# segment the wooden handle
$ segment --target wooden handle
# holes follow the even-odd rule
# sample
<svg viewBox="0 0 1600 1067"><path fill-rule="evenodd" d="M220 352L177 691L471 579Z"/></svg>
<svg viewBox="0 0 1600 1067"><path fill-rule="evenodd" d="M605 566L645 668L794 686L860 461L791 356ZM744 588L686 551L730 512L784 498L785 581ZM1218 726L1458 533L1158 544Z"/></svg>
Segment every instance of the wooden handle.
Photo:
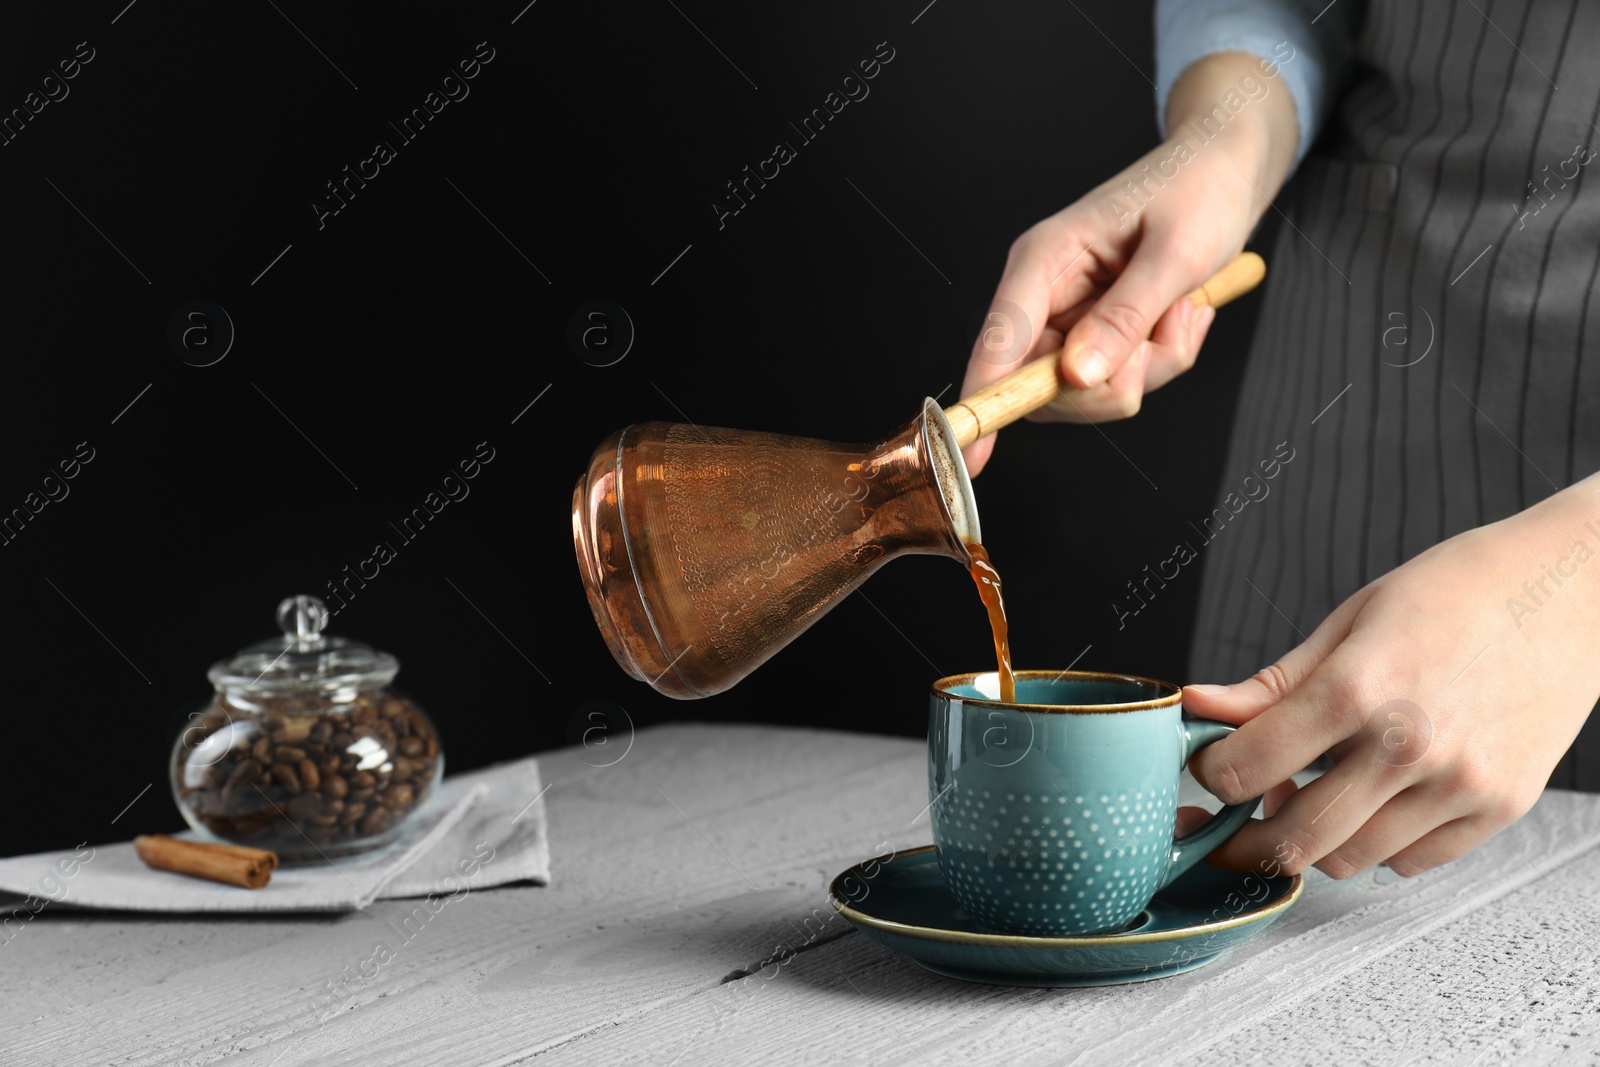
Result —
<svg viewBox="0 0 1600 1067"><path fill-rule="evenodd" d="M944 412L955 432L958 445L964 447L1049 403L1059 396L1069 399L1080 398L1089 391L1068 389L1059 381L1058 369L1060 350L1044 355L976 393L946 408ZM1265 264L1260 256L1252 252L1244 252L1187 295L1193 303L1219 307L1255 288L1265 276Z"/></svg>

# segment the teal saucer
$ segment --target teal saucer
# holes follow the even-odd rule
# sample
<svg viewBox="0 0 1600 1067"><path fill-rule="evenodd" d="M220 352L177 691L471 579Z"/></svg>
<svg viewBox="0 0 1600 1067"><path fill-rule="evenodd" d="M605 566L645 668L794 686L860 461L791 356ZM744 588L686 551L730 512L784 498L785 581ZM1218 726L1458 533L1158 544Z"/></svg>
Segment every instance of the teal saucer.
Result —
<svg viewBox="0 0 1600 1067"><path fill-rule="evenodd" d="M1117 932L1087 935L1040 937L992 933L979 926L949 895L932 845L856 865L837 876L829 887L832 905L869 938L939 974L975 982L1019 986L1070 987L1108 985L1156 979L1199 969L1233 948L1257 938L1300 898L1304 885L1301 876L1286 877L1223 871L1201 862L1158 893L1143 913Z"/></svg>

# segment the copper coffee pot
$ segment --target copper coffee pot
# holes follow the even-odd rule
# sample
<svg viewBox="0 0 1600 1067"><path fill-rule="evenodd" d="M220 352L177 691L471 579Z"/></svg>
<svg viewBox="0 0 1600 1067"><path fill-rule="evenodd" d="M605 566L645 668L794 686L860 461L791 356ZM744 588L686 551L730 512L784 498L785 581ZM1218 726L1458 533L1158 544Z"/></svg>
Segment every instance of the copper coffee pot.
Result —
<svg viewBox="0 0 1600 1067"><path fill-rule="evenodd" d="M1076 395L1059 383L1057 353L1042 357L945 410L926 398L918 415L884 439L861 447L777 434L658 422L629 425L601 442L573 493L572 522L577 557L593 616L612 654L627 673L669 696L685 699L708 696L731 687L811 625L889 559L909 553L946 555L970 567L967 544L981 541L977 511L961 448L1058 398ZM1188 297L1218 307L1257 286L1266 269L1259 255L1243 253Z"/></svg>

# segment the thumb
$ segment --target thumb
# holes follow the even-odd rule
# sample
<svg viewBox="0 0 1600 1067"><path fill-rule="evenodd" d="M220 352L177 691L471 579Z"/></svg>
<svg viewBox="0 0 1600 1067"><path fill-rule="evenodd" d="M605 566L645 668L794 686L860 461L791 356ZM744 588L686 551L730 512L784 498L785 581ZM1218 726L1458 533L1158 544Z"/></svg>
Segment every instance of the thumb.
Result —
<svg viewBox="0 0 1600 1067"><path fill-rule="evenodd" d="M1011 245L1003 273L966 364L966 378L962 378L962 398L969 397L1044 354L1056 350L1062 332L1050 327L1051 314L1080 304L1095 288L1088 270L1100 261L1087 253L1091 249L1064 214L1039 222ZM969 475L977 475L994 451L994 433L962 449Z"/></svg>
<svg viewBox="0 0 1600 1067"><path fill-rule="evenodd" d="M1197 717L1239 725L1249 721L1280 702L1304 682L1333 650L1348 636L1358 608L1365 598L1359 594L1349 599L1299 645L1272 664L1263 668L1246 680L1231 685L1191 684L1183 686L1182 707Z"/></svg>
<svg viewBox="0 0 1600 1067"><path fill-rule="evenodd" d="M1130 357L1138 345L1149 337L1161 316L1179 299L1204 281L1206 276L1192 266L1193 258L1175 252L1170 241L1161 241L1147 234L1126 266L1112 284L1068 333L1063 349L1062 374L1075 388L1090 388L1110 379Z"/></svg>
<svg viewBox="0 0 1600 1067"><path fill-rule="evenodd" d="M1019 275L1008 271L986 313L974 344L960 391L961 398L970 396L1020 367L1041 350L1039 330L1049 317L1049 289L1033 275ZM987 462L994 446L994 434L988 434L962 450L969 475L976 476Z"/></svg>
<svg viewBox="0 0 1600 1067"><path fill-rule="evenodd" d="M992 453L995 439L992 434L981 438L972 444L962 449L963 459L970 477L975 478L987 463Z"/></svg>

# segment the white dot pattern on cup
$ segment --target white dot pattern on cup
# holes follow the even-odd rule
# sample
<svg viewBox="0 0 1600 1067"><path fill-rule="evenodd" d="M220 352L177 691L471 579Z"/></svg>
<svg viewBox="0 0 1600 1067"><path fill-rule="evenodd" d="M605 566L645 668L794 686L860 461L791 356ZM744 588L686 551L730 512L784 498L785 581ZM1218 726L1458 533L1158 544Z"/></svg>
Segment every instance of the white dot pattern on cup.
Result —
<svg viewBox="0 0 1600 1067"><path fill-rule="evenodd" d="M1117 927L1137 915L1165 870L1172 837L1176 786L1159 786L1130 793L1042 794L963 789L953 783L933 811L943 843L940 860L949 888L960 904L980 923L1038 935Z"/></svg>

